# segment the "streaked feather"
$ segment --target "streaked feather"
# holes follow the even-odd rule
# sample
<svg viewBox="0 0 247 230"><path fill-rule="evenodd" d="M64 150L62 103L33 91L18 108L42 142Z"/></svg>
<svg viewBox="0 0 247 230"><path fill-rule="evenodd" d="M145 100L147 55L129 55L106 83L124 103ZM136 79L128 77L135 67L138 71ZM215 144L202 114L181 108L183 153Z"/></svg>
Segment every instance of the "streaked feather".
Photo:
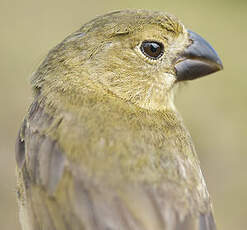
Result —
<svg viewBox="0 0 247 230"><path fill-rule="evenodd" d="M24 230L80 230L84 229L89 230L215 230L215 223L210 209L202 214L199 208L192 213L189 209L179 210L175 203L181 199L176 192L176 183L165 181L161 185L156 185L145 183L127 183L122 186L118 187L99 181L87 174L85 170L78 164L68 159L66 152L62 151L56 139L52 139L49 135L42 133L44 129L48 128L51 124L53 118L47 115L37 101L32 106L29 115L24 122L17 141L16 156L18 167L19 184L18 187L21 220Z"/></svg>

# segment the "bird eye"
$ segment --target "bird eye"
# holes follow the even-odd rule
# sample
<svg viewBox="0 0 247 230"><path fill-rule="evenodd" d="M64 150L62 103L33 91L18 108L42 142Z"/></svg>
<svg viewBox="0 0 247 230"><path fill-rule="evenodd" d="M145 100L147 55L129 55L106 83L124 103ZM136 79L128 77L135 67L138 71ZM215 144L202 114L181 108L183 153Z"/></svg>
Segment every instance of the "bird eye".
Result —
<svg viewBox="0 0 247 230"><path fill-rule="evenodd" d="M155 60L159 58L163 55L164 51L164 45L161 43L154 41L143 41L140 47L141 50L144 55L150 58Z"/></svg>

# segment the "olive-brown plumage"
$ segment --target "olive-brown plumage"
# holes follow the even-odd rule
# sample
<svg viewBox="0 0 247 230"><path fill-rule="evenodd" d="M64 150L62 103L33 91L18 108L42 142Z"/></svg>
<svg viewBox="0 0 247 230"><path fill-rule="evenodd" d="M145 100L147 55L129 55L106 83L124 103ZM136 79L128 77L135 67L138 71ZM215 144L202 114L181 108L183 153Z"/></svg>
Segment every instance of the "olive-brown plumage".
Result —
<svg viewBox="0 0 247 230"><path fill-rule="evenodd" d="M52 50L32 77L32 84L34 92L34 100L25 118L18 137L16 151L18 182L18 197L20 212L20 219L23 230L129 230L214 230L215 226L210 198L201 172L199 162L191 138L174 106L174 89L181 81L203 76L221 69L222 65L218 56L209 44L198 35L188 30L174 17L165 13L141 10L126 10L112 13L99 17L86 24L79 30L69 36Z"/></svg>

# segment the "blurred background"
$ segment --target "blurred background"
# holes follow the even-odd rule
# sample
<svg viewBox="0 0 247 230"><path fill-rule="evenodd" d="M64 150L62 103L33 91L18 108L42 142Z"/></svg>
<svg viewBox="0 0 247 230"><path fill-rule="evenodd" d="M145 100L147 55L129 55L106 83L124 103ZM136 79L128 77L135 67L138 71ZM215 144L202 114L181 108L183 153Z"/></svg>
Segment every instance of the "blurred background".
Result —
<svg viewBox="0 0 247 230"><path fill-rule="evenodd" d="M219 230L247 230L247 138L247 73L246 69L247 15L247 0L188 0L184 1L164 0L133 0L117 1L104 0L98 1L90 0L21 0L0 0L0 119L0 229L20 230L15 193L15 169L14 148L16 136L23 117L32 99L29 81L30 77L49 50L70 33L78 29L81 25L98 15L114 10L128 8L141 8L167 11L178 16L187 27L200 34L213 45L222 59L224 66L224 71L190 82L183 86L177 96L177 107L182 114L186 124L190 131L196 146L214 205L215 215Z"/></svg>

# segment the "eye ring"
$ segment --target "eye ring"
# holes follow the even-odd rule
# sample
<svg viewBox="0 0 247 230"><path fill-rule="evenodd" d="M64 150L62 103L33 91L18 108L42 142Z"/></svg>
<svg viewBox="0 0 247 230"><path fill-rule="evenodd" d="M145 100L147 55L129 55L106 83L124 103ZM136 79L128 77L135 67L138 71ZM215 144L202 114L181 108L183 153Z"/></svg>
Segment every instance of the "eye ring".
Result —
<svg viewBox="0 0 247 230"><path fill-rule="evenodd" d="M150 59L155 60L159 59L164 53L164 45L162 43L155 41L150 40L147 40L143 41L140 47L141 52Z"/></svg>

